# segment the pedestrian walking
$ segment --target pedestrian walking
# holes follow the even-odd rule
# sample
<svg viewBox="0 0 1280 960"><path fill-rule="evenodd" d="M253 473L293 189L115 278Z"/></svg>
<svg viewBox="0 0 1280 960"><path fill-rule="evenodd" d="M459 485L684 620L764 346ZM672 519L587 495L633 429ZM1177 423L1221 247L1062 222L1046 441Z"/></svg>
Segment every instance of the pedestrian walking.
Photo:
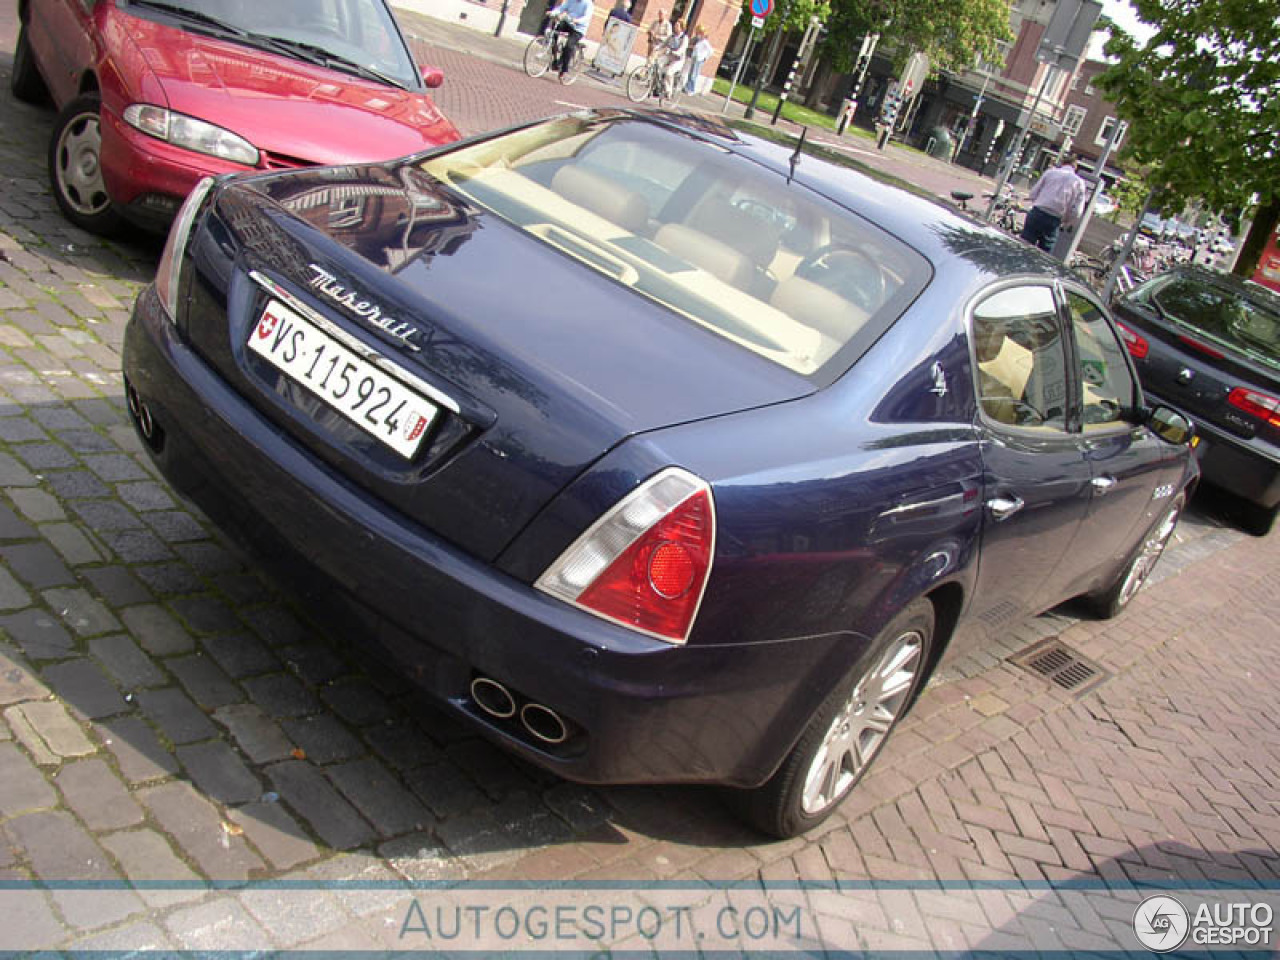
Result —
<svg viewBox="0 0 1280 960"><path fill-rule="evenodd" d="M1044 173L1032 187L1028 197L1032 206L1026 217L1020 238L1046 251L1052 251L1060 227L1073 228L1082 215L1087 195L1087 188L1084 180L1076 173L1079 158L1068 156L1060 165Z"/></svg>

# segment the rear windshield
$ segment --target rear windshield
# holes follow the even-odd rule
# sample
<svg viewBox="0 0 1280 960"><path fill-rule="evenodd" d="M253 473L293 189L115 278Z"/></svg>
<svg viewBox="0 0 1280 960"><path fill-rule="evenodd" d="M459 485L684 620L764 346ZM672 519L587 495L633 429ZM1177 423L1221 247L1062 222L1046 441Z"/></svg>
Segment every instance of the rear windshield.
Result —
<svg viewBox="0 0 1280 960"><path fill-rule="evenodd" d="M1267 303L1262 300L1194 276L1172 274L1154 280L1131 295L1133 300L1151 305L1163 317L1191 328L1213 340L1229 346L1276 368L1280 368L1280 305Z"/></svg>
<svg viewBox="0 0 1280 960"><path fill-rule="evenodd" d="M802 375L839 372L873 341L923 287L929 277L928 263L917 253L855 215L779 175L712 143L644 121L566 117L426 159L422 168L476 204L638 293L654 300L723 337Z"/></svg>

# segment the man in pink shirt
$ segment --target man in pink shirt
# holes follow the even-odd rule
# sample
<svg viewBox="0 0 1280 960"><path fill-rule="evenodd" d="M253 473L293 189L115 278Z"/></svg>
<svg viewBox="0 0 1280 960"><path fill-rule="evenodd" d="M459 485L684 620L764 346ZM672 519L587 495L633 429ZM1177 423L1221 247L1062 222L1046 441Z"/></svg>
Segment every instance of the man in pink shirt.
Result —
<svg viewBox="0 0 1280 960"><path fill-rule="evenodd" d="M1086 183L1075 173L1078 158L1067 156L1059 166L1043 174L1033 186L1029 194L1032 207L1028 213L1020 235L1023 240L1047 251L1052 250L1060 226L1072 227L1078 222L1083 211L1087 196Z"/></svg>

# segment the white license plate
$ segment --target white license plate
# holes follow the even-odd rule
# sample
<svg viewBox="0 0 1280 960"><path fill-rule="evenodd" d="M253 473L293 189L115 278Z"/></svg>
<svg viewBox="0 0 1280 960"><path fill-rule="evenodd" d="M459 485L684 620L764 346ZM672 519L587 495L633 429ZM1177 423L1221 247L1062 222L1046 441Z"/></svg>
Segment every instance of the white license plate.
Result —
<svg viewBox="0 0 1280 960"><path fill-rule="evenodd" d="M275 300L268 303L248 339L248 347L365 431L407 459L413 457L437 412L434 405L344 346L301 315Z"/></svg>

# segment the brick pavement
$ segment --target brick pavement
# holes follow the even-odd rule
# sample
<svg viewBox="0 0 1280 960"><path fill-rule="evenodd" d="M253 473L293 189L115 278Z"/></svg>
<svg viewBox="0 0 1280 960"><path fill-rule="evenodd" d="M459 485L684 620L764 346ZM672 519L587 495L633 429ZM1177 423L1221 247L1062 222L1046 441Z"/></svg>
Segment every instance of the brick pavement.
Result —
<svg viewBox="0 0 1280 960"><path fill-rule="evenodd" d="M670 788L590 789L558 781L473 737L341 645L317 635L245 559L156 478L126 421L117 353L128 307L159 253L154 241L100 242L63 222L46 189L42 156L52 117L0 94L0 713L0 881L53 885L25 891L5 935L48 946L204 948L244 942L341 948L395 946L407 896L393 881L627 881L827 883L803 896L829 945L851 948L1000 946L1003 938L1117 932L1128 920L1071 893L1032 897L994 888L954 895L858 881L1063 881L1073 878L1273 883L1280 875L1280 722L1269 671L1280 645L1268 604L1280 590L1280 537L1248 539L1200 513L1186 521L1156 583L1115 623L1078 622L1068 610L1041 617L935 679L871 776L821 831L786 843L765 844L727 815L714 791ZM1007 653L1054 634L1116 673L1109 682L1078 701L1004 661ZM270 879L330 885L286 903L288 890L265 886L236 897L206 884ZM100 896L80 897L66 881L108 885Z"/></svg>

